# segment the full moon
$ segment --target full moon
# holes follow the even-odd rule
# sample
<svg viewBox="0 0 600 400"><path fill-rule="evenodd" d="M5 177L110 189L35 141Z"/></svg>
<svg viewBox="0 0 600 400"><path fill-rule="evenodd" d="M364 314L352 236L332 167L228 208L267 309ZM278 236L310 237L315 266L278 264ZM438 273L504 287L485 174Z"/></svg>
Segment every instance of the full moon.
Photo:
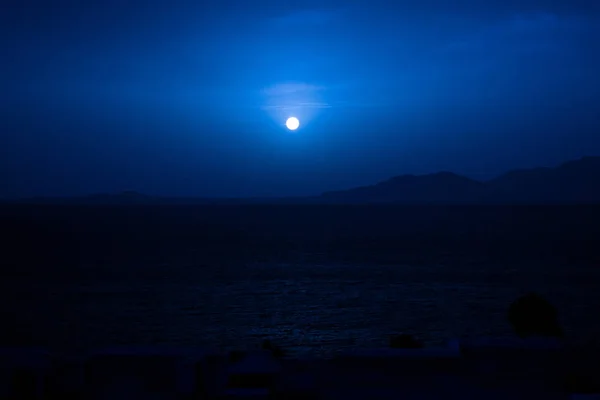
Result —
<svg viewBox="0 0 600 400"><path fill-rule="evenodd" d="M296 130L299 126L300 125L299 120L295 117L291 117L287 119L286 123L286 127L290 130Z"/></svg>

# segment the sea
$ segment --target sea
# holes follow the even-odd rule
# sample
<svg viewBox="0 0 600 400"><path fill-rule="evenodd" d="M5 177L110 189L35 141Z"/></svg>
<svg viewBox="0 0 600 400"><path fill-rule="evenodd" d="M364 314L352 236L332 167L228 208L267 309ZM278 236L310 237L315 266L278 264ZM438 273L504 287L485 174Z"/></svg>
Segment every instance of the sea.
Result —
<svg viewBox="0 0 600 400"><path fill-rule="evenodd" d="M538 292L555 305L567 336L576 342L600 342L600 206L403 206L233 205L195 206L7 205L0 207L1 252L0 289L0 346L39 346L72 355L107 346L142 346L208 347L224 350L254 348L268 338L294 357L330 357L350 348L387 347L391 334L410 333L429 346L442 346L454 338L483 336L500 337L514 335L505 313L513 300L529 292Z"/></svg>

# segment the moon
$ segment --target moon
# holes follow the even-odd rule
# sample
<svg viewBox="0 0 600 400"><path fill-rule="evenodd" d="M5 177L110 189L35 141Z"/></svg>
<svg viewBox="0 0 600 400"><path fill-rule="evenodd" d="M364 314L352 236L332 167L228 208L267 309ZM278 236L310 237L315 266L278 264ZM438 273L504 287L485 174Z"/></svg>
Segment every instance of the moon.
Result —
<svg viewBox="0 0 600 400"><path fill-rule="evenodd" d="M292 131L297 130L300 124L299 120L295 117L291 117L286 120L286 127L290 130Z"/></svg>

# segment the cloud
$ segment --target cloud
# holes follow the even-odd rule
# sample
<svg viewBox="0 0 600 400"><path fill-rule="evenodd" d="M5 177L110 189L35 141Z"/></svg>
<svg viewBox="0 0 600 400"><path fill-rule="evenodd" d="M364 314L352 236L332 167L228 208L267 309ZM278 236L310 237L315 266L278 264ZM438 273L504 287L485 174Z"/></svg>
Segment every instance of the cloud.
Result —
<svg viewBox="0 0 600 400"><path fill-rule="evenodd" d="M263 89L263 94L270 97L312 94L321 91L325 90L325 87L311 84L303 83L283 83L270 86Z"/></svg>
<svg viewBox="0 0 600 400"><path fill-rule="evenodd" d="M292 115L296 116L305 122L314 118L314 116L324 110L332 107L331 103L325 98L328 88L319 85L303 82L286 82L272 85L262 89L261 93L263 98L260 108L272 116L275 121L284 121L288 116Z"/></svg>
<svg viewBox="0 0 600 400"><path fill-rule="evenodd" d="M501 24L496 29L501 33L517 35L530 34L546 34L552 32L574 33L586 29L591 21L584 17L568 16L545 12L539 12L524 14L525 13L516 14Z"/></svg>
<svg viewBox="0 0 600 400"><path fill-rule="evenodd" d="M455 15L460 14L466 15L493 16L501 16L512 15L516 13L543 12L562 14L571 14L588 15L600 13L600 2L592 0L555 1L551 0L491 0L487 1L475 0L422 0L418 2L408 1L398 1L394 11L407 15L418 13ZM362 8L378 9L383 13L389 13L393 11L388 0L368 0L356 2Z"/></svg>
<svg viewBox="0 0 600 400"><path fill-rule="evenodd" d="M293 102L289 104L265 105L260 108L267 110L279 110L300 109L321 109L330 108L333 106L327 103L315 102L299 102L293 103Z"/></svg>
<svg viewBox="0 0 600 400"><path fill-rule="evenodd" d="M272 18L270 22L274 27L281 28L306 27L317 26L322 26L330 24L338 18L339 14L332 10L325 10L314 9L310 10L303 10L290 12L286 14Z"/></svg>
<svg viewBox="0 0 600 400"><path fill-rule="evenodd" d="M473 30L467 35L447 43L441 51L446 54L457 54L479 52L495 53L536 52L551 52L562 50L568 45L574 43L581 35L597 33L599 19L585 16L568 16L545 12L538 12L534 13L518 13L497 21L493 24L487 25Z"/></svg>

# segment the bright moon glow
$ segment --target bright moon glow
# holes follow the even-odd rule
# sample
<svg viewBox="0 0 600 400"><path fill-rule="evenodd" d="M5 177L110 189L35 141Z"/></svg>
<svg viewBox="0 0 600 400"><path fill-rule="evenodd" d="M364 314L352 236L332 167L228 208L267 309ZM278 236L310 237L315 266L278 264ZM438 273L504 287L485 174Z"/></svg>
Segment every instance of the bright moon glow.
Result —
<svg viewBox="0 0 600 400"><path fill-rule="evenodd" d="M291 117L287 119L286 123L286 127L290 130L296 130L299 126L299 121L298 119L294 117Z"/></svg>

